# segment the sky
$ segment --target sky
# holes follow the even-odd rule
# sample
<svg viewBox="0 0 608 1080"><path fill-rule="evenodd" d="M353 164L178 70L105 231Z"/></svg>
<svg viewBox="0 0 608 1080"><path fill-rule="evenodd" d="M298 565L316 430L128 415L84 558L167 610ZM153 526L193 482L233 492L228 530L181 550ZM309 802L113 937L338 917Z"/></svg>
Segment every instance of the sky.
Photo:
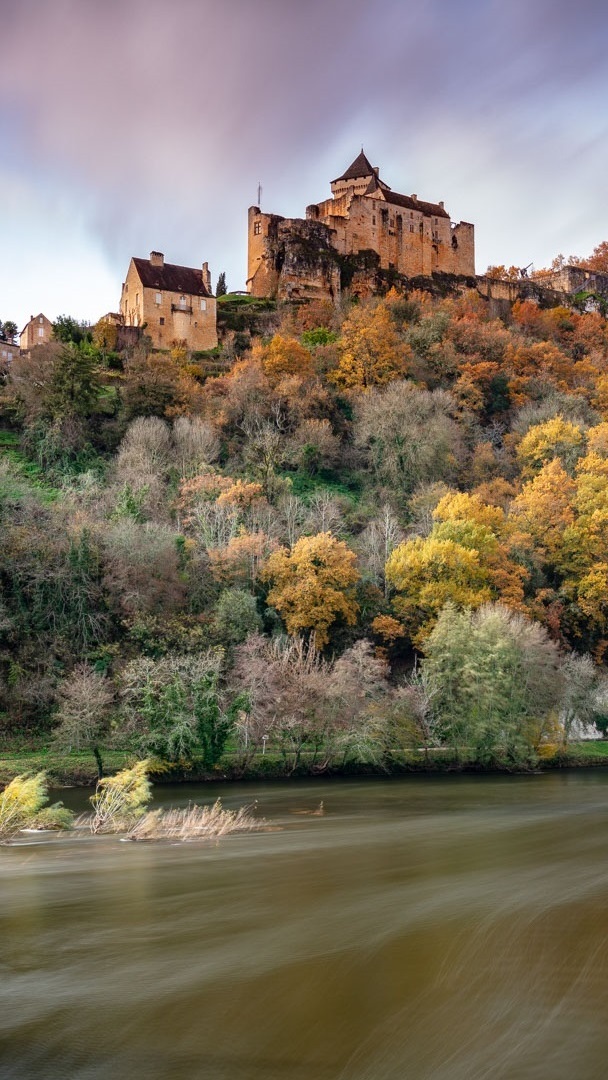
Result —
<svg viewBox="0 0 608 1080"><path fill-rule="evenodd" d="M229 289L245 288L247 211L262 184L262 210L303 217L306 205L330 196L329 181L342 173L362 148L392 189L430 201L444 200L452 219L475 223L477 273L491 264L546 266L557 253L585 255L608 236L608 63L608 3L599 0L222 0L0 0L0 320L15 320L21 329L31 314L66 315L92 322L117 307L130 256L162 250L167 261L196 267L208 260L214 283L225 270Z"/></svg>

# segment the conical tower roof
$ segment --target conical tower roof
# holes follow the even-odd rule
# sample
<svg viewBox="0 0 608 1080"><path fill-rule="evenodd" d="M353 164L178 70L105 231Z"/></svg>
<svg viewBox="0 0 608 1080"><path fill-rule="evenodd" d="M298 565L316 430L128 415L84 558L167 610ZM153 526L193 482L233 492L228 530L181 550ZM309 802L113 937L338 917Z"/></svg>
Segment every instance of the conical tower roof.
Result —
<svg viewBox="0 0 608 1080"><path fill-rule="evenodd" d="M374 170L364 153L362 148L360 153L344 173L331 183L366 177L374 175Z"/></svg>

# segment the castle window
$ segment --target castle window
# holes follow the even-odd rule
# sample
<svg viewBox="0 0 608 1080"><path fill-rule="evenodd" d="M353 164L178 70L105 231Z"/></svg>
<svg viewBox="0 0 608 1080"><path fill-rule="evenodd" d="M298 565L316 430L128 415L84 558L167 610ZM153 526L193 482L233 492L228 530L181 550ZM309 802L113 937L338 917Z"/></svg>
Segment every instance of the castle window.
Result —
<svg viewBox="0 0 608 1080"><path fill-rule="evenodd" d="M458 240L456 236L457 235L453 235L451 241L453 249L456 250L458 247Z"/></svg>
<svg viewBox="0 0 608 1080"><path fill-rule="evenodd" d="M162 301L162 296L160 292L156 292L155 297L155 304L160 305Z"/></svg>
<svg viewBox="0 0 608 1080"><path fill-rule="evenodd" d="M39 323L42 324L43 322L43 318L41 315L39 318Z"/></svg>
<svg viewBox="0 0 608 1080"><path fill-rule="evenodd" d="M410 233L413 233L414 231L414 224L412 223L410 223L409 228Z"/></svg>
<svg viewBox="0 0 608 1080"><path fill-rule="evenodd" d="M401 215L397 215L396 220L397 231L401 231L402 229L403 223Z"/></svg>
<svg viewBox="0 0 608 1080"><path fill-rule="evenodd" d="M160 317L159 319L159 323L162 327L165 323L165 321L164 317Z"/></svg>
<svg viewBox="0 0 608 1080"><path fill-rule="evenodd" d="M41 338L44 336L44 329L43 327L39 327L38 330L38 337Z"/></svg>
<svg viewBox="0 0 608 1080"><path fill-rule="evenodd" d="M381 212L382 223L384 227L388 227L389 215L389 211L384 209Z"/></svg>
<svg viewBox="0 0 608 1080"><path fill-rule="evenodd" d="M185 295L181 295L179 301L179 305L180 309L185 309L187 305L186 297Z"/></svg>
<svg viewBox="0 0 608 1080"><path fill-rule="evenodd" d="M257 221L254 224L254 235L259 235L261 232L261 222Z"/></svg>
<svg viewBox="0 0 608 1080"><path fill-rule="evenodd" d="M200 307L201 311L206 311L207 307L207 302L205 298L201 298L200 301Z"/></svg>

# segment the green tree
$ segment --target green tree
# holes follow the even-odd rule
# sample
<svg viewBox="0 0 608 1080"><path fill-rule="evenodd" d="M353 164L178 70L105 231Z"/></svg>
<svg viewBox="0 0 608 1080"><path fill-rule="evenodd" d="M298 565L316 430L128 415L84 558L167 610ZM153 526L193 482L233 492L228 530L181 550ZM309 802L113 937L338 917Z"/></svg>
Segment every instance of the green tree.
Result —
<svg viewBox="0 0 608 1080"><path fill-rule="evenodd" d="M250 634L261 631L262 623L257 608L255 597L246 591L237 589L224 589L220 595L216 606L214 620L214 632L219 642L228 646L235 645L245 640Z"/></svg>
<svg viewBox="0 0 608 1080"><path fill-rule="evenodd" d="M79 345L84 342L92 342L92 331L90 327L87 323L81 322L67 315L60 315L55 321L53 325L53 337L57 340L67 344Z"/></svg>
<svg viewBox="0 0 608 1080"><path fill-rule="evenodd" d="M14 344L18 329L17 324L14 322L9 320L4 322L0 322L0 340L13 344Z"/></svg>
<svg viewBox="0 0 608 1080"><path fill-rule="evenodd" d="M476 611L458 612L452 604L447 604L425 645L424 674L433 693L433 707L439 719L444 737L457 751L465 746L473 749L476 759L482 762L502 761L515 764L532 760L541 743L557 732L557 714L563 691L558 648L541 625L531 622L499 604L489 604Z"/></svg>
<svg viewBox="0 0 608 1080"><path fill-rule="evenodd" d="M101 386L97 370L96 357L89 351L69 343L60 352L54 365L48 396L49 405L53 416L70 416L87 417L95 412L98 404Z"/></svg>
<svg viewBox="0 0 608 1080"><path fill-rule="evenodd" d="M223 270L219 275L216 287L216 297L225 296L227 292L226 279L226 274Z"/></svg>
<svg viewBox="0 0 608 1080"><path fill-rule="evenodd" d="M128 714L140 734L140 744L145 753L154 754L167 761L187 761L198 758L205 767L211 768L220 760L237 715L246 704L245 697L237 697L226 704L220 694L219 683L223 654L221 648L194 655L169 655L156 660L141 658L130 663L123 675Z"/></svg>

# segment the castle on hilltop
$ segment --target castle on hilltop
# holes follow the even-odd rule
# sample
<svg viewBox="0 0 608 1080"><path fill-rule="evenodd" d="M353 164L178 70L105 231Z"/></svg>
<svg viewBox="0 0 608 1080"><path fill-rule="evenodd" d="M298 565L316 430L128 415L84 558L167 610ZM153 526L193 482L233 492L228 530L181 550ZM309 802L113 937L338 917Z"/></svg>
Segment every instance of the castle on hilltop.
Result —
<svg viewBox="0 0 608 1080"><path fill-rule="evenodd" d="M286 298L329 296L336 300L343 287L381 271L389 281L391 274L412 278L440 273L474 276L474 226L466 221L453 225L442 201L436 204L420 200L417 195L402 195L395 192L380 178L378 167L372 167L362 150L346 171L331 183L331 198L307 207L305 219L289 219L261 212L258 206L250 207L248 214L248 258L247 291L253 295Z"/></svg>

